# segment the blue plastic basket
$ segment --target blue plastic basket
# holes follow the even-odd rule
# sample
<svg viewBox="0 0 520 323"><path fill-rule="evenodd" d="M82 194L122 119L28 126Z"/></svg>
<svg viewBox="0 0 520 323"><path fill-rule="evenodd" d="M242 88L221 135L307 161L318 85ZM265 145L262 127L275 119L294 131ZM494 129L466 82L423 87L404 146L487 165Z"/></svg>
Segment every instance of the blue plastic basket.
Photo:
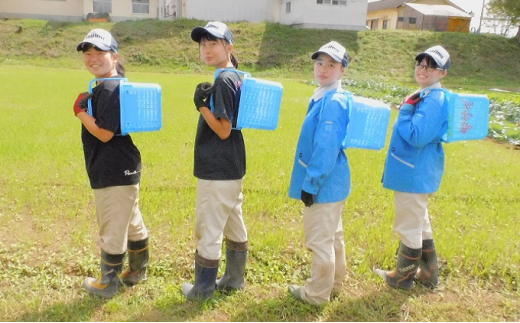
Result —
<svg viewBox="0 0 520 323"><path fill-rule="evenodd" d="M133 132L137 132L156 131L162 129L162 91L160 85L149 83L136 83L130 82L125 78L108 78L104 79L95 79L90 82L89 87L89 92L92 92L92 85L95 81L104 80L120 80L120 88L121 134L126 135ZM92 116L91 104L89 99L89 112Z"/></svg>
<svg viewBox="0 0 520 323"><path fill-rule="evenodd" d="M488 133L489 112L490 102L486 95L462 94L452 93L446 90L445 91L448 102L449 116L447 132L442 139L447 143L464 140L475 140L484 139Z"/></svg>
<svg viewBox="0 0 520 323"><path fill-rule="evenodd" d="M383 148L385 144L391 112L390 106L380 101L372 99L354 96L346 92L349 103L350 111L349 115L350 119L347 128L347 132L343 143L343 147L379 150Z"/></svg>
<svg viewBox="0 0 520 323"><path fill-rule="evenodd" d="M276 82L258 79L250 77L245 77L242 86L236 129L249 128L267 130L273 130L277 128L278 124L282 97L283 91L283 87L280 83Z"/></svg>
<svg viewBox="0 0 520 323"><path fill-rule="evenodd" d="M249 73L236 70L230 70L238 73L243 76L243 81L241 89L240 101L237 119L236 129L240 130L244 128L267 130L273 130L277 128L278 124L282 98L283 91L283 87L281 83L255 78L251 77ZM218 69L215 74L216 79L218 74L225 69Z"/></svg>

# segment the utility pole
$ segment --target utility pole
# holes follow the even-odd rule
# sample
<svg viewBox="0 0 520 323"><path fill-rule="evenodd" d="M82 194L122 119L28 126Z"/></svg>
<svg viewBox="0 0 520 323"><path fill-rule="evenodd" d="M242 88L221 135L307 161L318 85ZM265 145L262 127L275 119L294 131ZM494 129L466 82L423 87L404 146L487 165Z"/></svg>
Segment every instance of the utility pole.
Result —
<svg viewBox="0 0 520 323"><path fill-rule="evenodd" d="M483 0L482 3L481 13L480 17L479 26L477 32L478 33L482 32L481 31L481 28L482 22L484 11L485 4L485 0Z"/></svg>

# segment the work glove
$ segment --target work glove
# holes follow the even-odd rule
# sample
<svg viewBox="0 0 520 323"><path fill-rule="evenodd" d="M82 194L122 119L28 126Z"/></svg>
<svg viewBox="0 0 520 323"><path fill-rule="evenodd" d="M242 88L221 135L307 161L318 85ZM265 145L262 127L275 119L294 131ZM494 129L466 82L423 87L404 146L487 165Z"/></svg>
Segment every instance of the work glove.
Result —
<svg viewBox="0 0 520 323"><path fill-rule="evenodd" d="M419 92L412 94L412 95L405 99L404 104L409 104L415 107L419 102L423 100L423 97L420 97L420 92Z"/></svg>
<svg viewBox="0 0 520 323"><path fill-rule="evenodd" d="M212 89L212 84L208 82L204 82L197 85L196 89L194 93L194 103L197 109L198 112L201 107L208 107L209 109L210 103L210 98L213 88Z"/></svg>
<svg viewBox="0 0 520 323"><path fill-rule="evenodd" d="M84 92L79 94L75 102L74 107L74 112L77 117L77 113L84 112L88 112L88 100L92 98L94 94L86 92Z"/></svg>
<svg viewBox="0 0 520 323"><path fill-rule="evenodd" d="M311 207L314 203L314 201L315 195L309 193L303 190L301 192L301 199L303 203L304 203L306 207Z"/></svg>

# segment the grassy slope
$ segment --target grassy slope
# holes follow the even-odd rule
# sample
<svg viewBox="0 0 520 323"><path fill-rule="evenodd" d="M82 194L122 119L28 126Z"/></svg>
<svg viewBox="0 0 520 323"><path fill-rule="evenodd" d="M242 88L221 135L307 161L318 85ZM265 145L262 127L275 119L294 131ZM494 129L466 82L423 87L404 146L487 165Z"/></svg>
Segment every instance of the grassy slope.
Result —
<svg viewBox="0 0 520 323"><path fill-rule="evenodd" d="M412 83L413 57L419 52L435 44L443 44L452 55L453 64L446 82L453 87L469 87L480 88L499 87L516 91L520 82L520 45L514 40L495 35L404 31L366 31L362 32L323 30L299 30L283 25L267 23L233 23L229 24L236 37L236 54L244 69L261 76L267 75L290 78L308 78L311 67L309 55L330 39L334 39L347 46L351 59L348 75L356 80L371 79L389 82ZM129 69L165 72L191 72L204 70L199 61L197 48L190 39L191 28L205 23L193 20L180 20L173 22L151 20L102 24L76 24L49 22L38 20L9 20L0 22L0 43L10 45L0 47L0 61L6 64L22 64L29 63L37 65L78 68L75 46L91 28L97 27L109 29L119 41L123 59L127 62Z"/></svg>

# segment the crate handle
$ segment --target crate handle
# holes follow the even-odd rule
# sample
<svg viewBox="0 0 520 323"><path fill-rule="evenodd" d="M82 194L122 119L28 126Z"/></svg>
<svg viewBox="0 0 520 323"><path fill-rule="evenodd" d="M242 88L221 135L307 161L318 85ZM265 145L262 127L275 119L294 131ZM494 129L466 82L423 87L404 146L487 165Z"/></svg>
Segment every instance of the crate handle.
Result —
<svg viewBox="0 0 520 323"><path fill-rule="evenodd" d="M243 78L251 77L251 74L247 72L241 71L237 69L233 68L221 68L216 70L214 80L216 80L218 76L221 72L226 71L234 72L240 74L241 74L245 77ZM214 112L214 104L213 97L211 97L210 102L210 108L211 112ZM242 130L235 127L232 127L232 130Z"/></svg>
<svg viewBox="0 0 520 323"><path fill-rule="evenodd" d="M95 78L89 82L89 93L92 93L92 87L93 83L98 81L115 80L124 81L128 81L128 79L126 78ZM89 99L88 102L88 113L92 116L93 116L91 99Z"/></svg>
<svg viewBox="0 0 520 323"><path fill-rule="evenodd" d="M219 74L223 71L227 71L236 72L236 73L244 75L244 77L251 77L251 74L247 72L241 71L237 69L231 68L219 68L221 69L217 69L215 73L215 79L217 78Z"/></svg>

